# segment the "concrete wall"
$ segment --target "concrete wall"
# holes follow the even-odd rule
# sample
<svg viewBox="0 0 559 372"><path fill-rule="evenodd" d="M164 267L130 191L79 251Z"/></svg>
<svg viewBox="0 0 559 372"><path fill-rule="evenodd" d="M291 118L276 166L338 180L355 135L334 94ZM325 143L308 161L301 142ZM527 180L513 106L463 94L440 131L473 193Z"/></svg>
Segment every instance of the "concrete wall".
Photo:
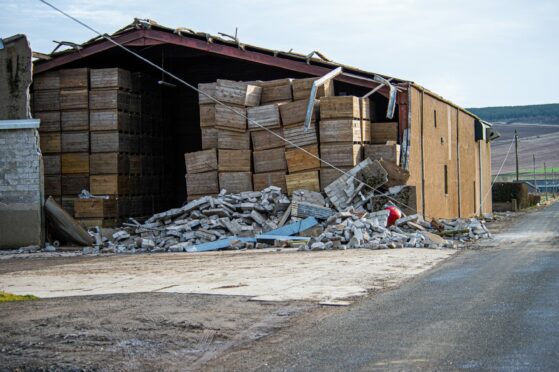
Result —
<svg viewBox="0 0 559 372"><path fill-rule="evenodd" d="M29 245L41 245L43 240L42 203L43 194L42 179L42 158L39 148L38 121L30 120L29 106L29 87L31 83L31 52L27 39L23 36L20 35L3 40L4 48L0 49L0 248L16 248Z"/></svg>
<svg viewBox="0 0 559 372"><path fill-rule="evenodd" d="M409 185L416 185L418 210L428 217L448 218L473 216L480 214L481 194L487 195L483 207L484 212L491 212L491 195L486 193L490 187L490 143L483 141L475 142L475 118L452 106L434 95L413 86L410 88L411 124L410 162L409 166L410 174ZM483 165L480 173L480 153Z"/></svg>

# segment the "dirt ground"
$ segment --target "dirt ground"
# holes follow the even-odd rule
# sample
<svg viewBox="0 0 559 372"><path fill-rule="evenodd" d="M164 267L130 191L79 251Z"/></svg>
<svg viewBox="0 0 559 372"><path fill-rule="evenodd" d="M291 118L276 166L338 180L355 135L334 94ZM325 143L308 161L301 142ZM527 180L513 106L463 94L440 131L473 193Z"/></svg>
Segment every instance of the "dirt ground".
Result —
<svg viewBox="0 0 559 372"><path fill-rule="evenodd" d="M3 368L113 370L191 370L203 368L204 364L231 349L235 349L303 319L315 319L342 311L342 307L320 306L321 301L333 303L340 300L359 301L358 296L397 286L457 253L453 250L403 249L374 251L360 250L313 252L257 252L253 251L180 254L89 256L7 255L0 257L0 291L37 294L41 300L0 304L0 364Z"/></svg>

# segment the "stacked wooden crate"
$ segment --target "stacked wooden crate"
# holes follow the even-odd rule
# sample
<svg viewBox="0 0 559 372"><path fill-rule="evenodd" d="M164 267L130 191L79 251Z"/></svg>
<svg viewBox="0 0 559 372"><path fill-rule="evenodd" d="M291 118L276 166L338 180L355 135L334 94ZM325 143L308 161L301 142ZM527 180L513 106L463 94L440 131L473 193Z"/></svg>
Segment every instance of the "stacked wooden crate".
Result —
<svg viewBox="0 0 559 372"><path fill-rule="evenodd" d="M320 182L319 178L320 160L315 157L319 157L318 133L319 103L323 98L334 96L334 89L333 82L329 81L319 87L309 128L306 131L304 125L311 88L315 78L295 79L292 84L294 102L280 106L281 116L284 128L284 136L290 143L286 144L287 149L285 153L288 171L286 178L287 191L289 195L295 190L301 188L313 191L320 191Z"/></svg>
<svg viewBox="0 0 559 372"><path fill-rule="evenodd" d="M74 203L79 193L90 188L89 175L90 138L89 133L89 69L85 68L60 70L60 104L61 126L61 179L62 207L72 215L74 215Z"/></svg>
<svg viewBox="0 0 559 372"><path fill-rule="evenodd" d="M322 99L320 105L320 154L323 161L340 169L346 171L357 165L363 158L363 145L370 142L370 121L368 99L363 99L353 96L335 96ZM340 171L323 164L321 171L321 185L323 189L341 175Z"/></svg>
<svg viewBox="0 0 559 372"><path fill-rule="evenodd" d="M185 154L186 178L187 198L190 200L196 199L204 195L214 195L219 193L220 189L218 179L218 164L217 149L213 148L209 149Z"/></svg>
<svg viewBox="0 0 559 372"><path fill-rule="evenodd" d="M287 192L285 177L287 173L287 165L285 157L286 145L282 138L284 134L280 114L280 106L292 101L291 79L281 79L257 83L262 89L260 106L248 108L247 113L249 120L248 125L251 137L253 150L253 185L255 190L260 190L273 185L281 188L283 192Z"/></svg>
<svg viewBox="0 0 559 372"><path fill-rule="evenodd" d="M40 146L43 154L44 174L44 187L45 197L52 196L60 205L61 201L61 122L60 101L59 97L60 91L60 75L58 71L53 71L35 77L33 85L33 108L34 117L40 119L41 122L39 130L40 136Z"/></svg>

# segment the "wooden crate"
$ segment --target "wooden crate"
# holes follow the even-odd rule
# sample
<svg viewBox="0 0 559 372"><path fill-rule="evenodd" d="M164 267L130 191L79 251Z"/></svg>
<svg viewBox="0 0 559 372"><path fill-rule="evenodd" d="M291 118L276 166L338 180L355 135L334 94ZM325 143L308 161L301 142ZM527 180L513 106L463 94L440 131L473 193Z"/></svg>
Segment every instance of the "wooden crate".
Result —
<svg viewBox="0 0 559 372"><path fill-rule="evenodd" d="M44 155L43 158L43 162L44 174L47 175L59 175L61 172L61 160L60 155L56 154L57 155Z"/></svg>
<svg viewBox="0 0 559 372"><path fill-rule="evenodd" d="M253 174L253 187L255 191L260 191L270 186L280 187L283 193L287 193L286 180L285 182L286 171L276 171L274 172L269 172L265 173Z"/></svg>
<svg viewBox="0 0 559 372"><path fill-rule="evenodd" d="M50 132L46 133L40 133L40 146L42 154L57 153L61 153L61 134L58 132Z"/></svg>
<svg viewBox="0 0 559 372"><path fill-rule="evenodd" d="M132 142L129 135L116 131L101 131L97 132L91 132L91 153L112 152L132 152Z"/></svg>
<svg viewBox="0 0 559 372"><path fill-rule="evenodd" d="M80 219L76 219L76 220L80 225L86 229L97 227L109 228L113 228L117 227L119 221L115 218L78 218Z"/></svg>
<svg viewBox="0 0 559 372"><path fill-rule="evenodd" d="M313 82L319 78L306 78L304 79L296 79L292 80L293 99L296 100L308 99L309 97ZM331 79L317 89L316 99L317 98L330 96L334 96L334 82Z"/></svg>
<svg viewBox="0 0 559 372"><path fill-rule="evenodd" d="M86 89L87 91L89 80L89 68L76 68L74 69L68 69L60 70L60 89Z"/></svg>
<svg viewBox="0 0 559 372"><path fill-rule="evenodd" d="M247 108L248 124L248 130L265 130L261 127L264 127L270 129L275 128L279 128L281 125L280 115L279 112L278 104L269 104L267 105L259 106ZM254 122L258 123L260 125L256 125Z"/></svg>
<svg viewBox="0 0 559 372"><path fill-rule="evenodd" d="M60 109L65 110L88 109L89 103L89 93L87 89L60 89Z"/></svg>
<svg viewBox="0 0 559 372"><path fill-rule="evenodd" d="M218 170L218 162L217 151L214 149L200 151L187 153L183 156L185 156L185 161L187 174L200 173L214 171Z"/></svg>
<svg viewBox="0 0 559 372"><path fill-rule="evenodd" d="M95 195L124 195L129 194L129 177L124 175L119 175L114 174L110 175L90 175L90 192Z"/></svg>
<svg viewBox="0 0 559 372"><path fill-rule="evenodd" d="M217 83L213 82L214 83L202 83L198 84L198 89L211 96L215 98L216 96L216 91ZM198 94L199 100L199 104L202 105L202 104L215 103L214 101L210 99L206 96L200 93Z"/></svg>
<svg viewBox="0 0 559 372"><path fill-rule="evenodd" d="M224 129L241 132L245 132L247 129L247 124L246 117L240 115L235 112L241 113L246 116L246 108L241 106L231 106L236 112L231 111L229 108L219 105L217 105L215 109L215 125L217 128Z"/></svg>
<svg viewBox="0 0 559 372"><path fill-rule="evenodd" d="M264 173L276 171L284 171L287 169L285 157L285 150L283 147L271 149L256 151L253 152L253 157L254 173Z"/></svg>
<svg viewBox="0 0 559 372"><path fill-rule="evenodd" d="M129 156L128 154L129 164L129 173L132 174L149 173L149 168L144 169L143 155L139 154L130 154Z"/></svg>
<svg viewBox="0 0 559 372"><path fill-rule="evenodd" d="M225 103L229 103L237 105L251 107L259 105L261 96L262 89L258 86L242 82L238 82L227 80L218 79L215 93L218 100Z"/></svg>
<svg viewBox="0 0 559 372"><path fill-rule="evenodd" d="M132 75L129 71L118 68L107 68L103 69L92 69L90 72L90 83L91 89L104 89L111 88L115 89L132 90Z"/></svg>
<svg viewBox="0 0 559 372"><path fill-rule="evenodd" d="M287 168L290 173L298 172L308 170L312 170L320 168L321 164L320 160L312 156L300 149L294 148L286 151L285 156L287 164ZM302 147L305 150L318 157L319 155L318 145L310 145Z"/></svg>
<svg viewBox="0 0 559 372"><path fill-rule="evenodd" d="M259 131L255 131L251 132L252 144L253 148L255 151L268 149L280 147L285 147L285 141L282 139L284 135L283 129L279 128L271 130L273 133L271 133L267 130ZM275 133L281 137L272 134Z"/></svg>
<svg viewBox="0 0 559 372"><path fill-rule="evenodd" d="M186 174L186 185L187 195L202 195L215 194L219 193L218 173L214 171L215 172L210 172L191 174Z"/></svg>
<svg viewBox="0 0 559 372"><path fill-rule="evenodd" d="M361 119L370 121L371 119L371 106L370 99L368 98L360 98L361 112Z"/></svg>
<svg viewBox="0 0 559 372"><path fill-rule="evenodd" d="M126 112L115 110L117 109L110 109L106 110L89 110L89 123L91 131L111 131L109 130L127 132L133 129L132 121L138 122L141 119Z"/></svg>
<svg viewBox="0 0 559 372"><path fill-rule="evenodd" d="M335 166L356 166L363 158L363 148L361 144L345 143L327 143L321 144L320 149L321 159Z"/></svg>
<svg viewBox="0 0 559 372"><path fill-rule="evenodd" d="M332 168L328 167L324 167L320 169L320 179L321 191L324 191L325 187L326 187L343 175L339 170ZM353 168L351 167L337 167L343 171L347 172Z"/></svg>
<svg viewBox="0 0 559 372"><path fill-rule="evenodd" d="M284 128L284 135L285 139L290 141L286 143L286 148L293 148L296 146L301 146L299 147L316 144L319 142L318 141L315 122L311 124L306 132L303 123L297 126L292 126Z"/></svg>
<svg viewBox="0 0 559 372"><path fill-rule="evenodd" d="M321 119L319 123L320 143L345 142L362 142L362 129L361 120L357 119L331 119L323 120Z"/></svg>
<svg viewBox="0 0 559 372"><path fill-rule="evenodd" d="M61 176L59 175L45 175L44 178L44 192L45 198L49 196L60 196L61 194Z"/></svg>
<svg viewBox="0 0 559 372"><path fill-rule="evenodd" d="M290 174L286 175L286 186L288 195L292 195L293 192L299 189L304 189L304 190L320 192L319 172L316 170L314 171L308 171Z"/></svg>
<svg viewBox="0 0 559 372"><path fill-rule="evenodd" d="M326 119L361 119L360 98L353 96L332 96L330 97L323 97L320 101L320 116L321 120Z"/></svg>
<svg viewBox="0 0 559 372"><path fill-rule="evenodd" d="M129 172L130 166L129 158L127 154L117 153L92 153L90 156L90 175L113 174L125 174Z"/></svg>
<svg viewBox="0 0 559 372"><path fill-rule="evenodd" d="M300 100L279 105L279 108L281 119L283 126L298 125L304 122L306 118L306 114L308 102L308 98L307 100ZM314 106L313 113L311 121L316 121L318 114L318 110L319 106L317 100Z"/></svg>
<svg viewBox="0 0 559 372"><path fill-rule="evenodd" d="M89 110L71 110L69 111L61 111L61 127L62 131L89 131Z"/></svg>
<svg viewBox="0 0 559 372"><path fill-rule="evenodd" d="M218 139L217 140L217 148L222 149L250 150L250 132L238 132L221 129L218 129L217 132Z"/></svg>
<svg viewBox="0 0 559 372"><path fill-rule="evenodd" d="M69 214L73 217L74 215L74 202L77 198L77 196L71 196L67 195L61 197L61 202L60 206Z"/></svg>
<svg viewBox="0 0 559 372"><path fill-rule="evenodd" d="M61 129L61 115L60 111L48 111L46 112L35 112L33 115L34 118L40 119L40 123L39 132L43 133L44 132L59 132Z"/></svg>
<svg viewBox="0 0 559 372"><path fill-rule="evenodd" d="M37 91L33 93L33 104L34 112L52 111L56 111L60 110L60 90L43 90L41 91Z"/></svg>
<svg viewBox="0 0 559 372"><path fill-rule="evenodd" d="M216 104L203 104L199 105L200 127L215 127L216 123Z"/></svg>
<svg viewBox="0 0 559 372"><path fill-rule="evenodd" d="M61 132L61 146L62 152L89 152L90 148L89 137L90 132L86 131L77 131L73 132Z"/></svg>
<svg viewBox="0 0 559 372"><path fill-rule="evenodd" d="M251 172L219 172L219 183L220 189L226 189L228 193L238 193L246 191L253 191L252 176Z"/></svg>
<svg viewBox="0 0 559 372"><path fill-rule="evenodd" d="M365 143L370 143L371 139L371 122L368 120L361 120L361 126L362 132L361 130L362 136L362 142Z"/></svg>
<svg viewBox="0 0 559 372"><path fill-rule="evenodd" d="M72 174L68 175L61 175L61 191L62 195L70 195L74 196L79 194L83 190L89 190L90 187L89 176L88 174Z"/></svg>
<svg viewBox="0 0 559 372"><path fill-rule="evenodd" d="M218 170L221 172L251 172L251 150L234 150L218 149Z"/></svg>
<svg viewBox="0 0 559 372"><path fill-rule="evenodd" d="M117 217L117 200L113 198L105 199L100 198L84 199L79 198L74 201L74 217L79 218L106 218Z"/></svg>
<svg viewBox="0 0 559 372"><path fill-rule="evenodd" d="M261 98L261 104L265 104L272 103L292 101L293 97L292 93L291 82L292 79L286 78L287 79L282 79L267 81L263 81L258 84L262 89Z"/></svg>
<svg viewBox="0 0 559 372"><path fill-rule="evenodd" d="M89 173L90 169L89 158L89 153L63 153L61 156L61 174L80 174Z"/></svg>
<svg viewBox="0 0 559 372"><path fill-rule="evenodd" d="M394 162L398 165L400 164L400 145L396 144L379 144L375 145L364 145L364 154L365 158L370 158L373 160L378 160L382 159Z"/></svg>
<svg viewBox="0 0 559 372"><path fill-rule="evenodd" d="M60 78L59 71L49 71L42 73L33 75L33 91L48 90L60 90Z"/></svg>
<svg viewBox="0 0 559 372"><path fill-rule="evenodd" d="M201 128L201 141L202 149L218 148L218 129L214 128Z"/></svg>
<svg viewBox="0 0 559 372"><path fill-rule="evenodd" d="M113 89L99 89L90 91L89 98L89 107L93 110L102 110L111 109L124 111L134 113L139 113L141 106L140 95L121 90Z"/></svg>
<svg viewBox="0 0 559 372"><path fill-rule="evenodd" d="M398 142L398 122L388 122L386 123L371 123L371 144L384 144L388 141L393 141Z"/></svg>

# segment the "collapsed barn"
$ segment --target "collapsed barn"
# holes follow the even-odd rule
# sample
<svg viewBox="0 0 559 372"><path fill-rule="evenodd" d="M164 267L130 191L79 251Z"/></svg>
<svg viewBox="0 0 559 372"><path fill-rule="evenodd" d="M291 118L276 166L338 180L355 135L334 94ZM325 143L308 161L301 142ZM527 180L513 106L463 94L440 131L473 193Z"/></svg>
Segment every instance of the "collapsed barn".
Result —
<svg viewBox="0 0 559 372"><path fill-rule="evenodd" d="M40 137L45 166L45 195L55 197L68 210L79 218L79 211L74 210L78 196L83 188L94 194L113 195L118 199L117 211L106 215L117 218L145 216L182 204L187 199L202 194L199 190L188 195L184 155L211 148L248 151L253 157L244 170L251 178L243 184L244 191L275 183L284 188L285 177L304 173L315 180L313 188L323 189L337 176L323 163L290 172L288 163L282 171L259 172L254 163L255 142L248 125L242 140L234 138L219 144L217 135L204 122L208 102L195 91L163 75L156 69L108 41L98 38L37 60L34 67L33 116L41 119ZM321 139L311 151L322 158L329 157L337 167L348 171L366 155L389 157L411 174L407 184L415 188L416 211L427 216L444 218L467 217L491 212L490 173L490 128L469 112L412 82L364 71L332 62L316 51L307 56L288 52L280 52L243 44L236 38L218 37L185 29L169 29L150 21L137 20L113 35L113 39L194 86L203 87L216 82L248 82L256 87L271 81L281 87L288 85L292 103L308 100L314 78L325 76L341 66L344 73L338 75L317 95L317 99L330 96L358 96L360 138L337 147ZM273 98L251 106L285 102L287 97ZM288 156L288 150L268 153L271 160ZM344 151L350 151L349 162L336 161ZM265 184L259 184L253 176L268 173ZM199 181L204 173L194 174L191 185ZM363 122L368 122L370 135L364 136ZM233 168L242 159L230 157ZM320 139L322 123L315 125ZM300 103L298 110L306 110L306 103ZM303 132L295 132L294 138L301 136Z"/></svg>

